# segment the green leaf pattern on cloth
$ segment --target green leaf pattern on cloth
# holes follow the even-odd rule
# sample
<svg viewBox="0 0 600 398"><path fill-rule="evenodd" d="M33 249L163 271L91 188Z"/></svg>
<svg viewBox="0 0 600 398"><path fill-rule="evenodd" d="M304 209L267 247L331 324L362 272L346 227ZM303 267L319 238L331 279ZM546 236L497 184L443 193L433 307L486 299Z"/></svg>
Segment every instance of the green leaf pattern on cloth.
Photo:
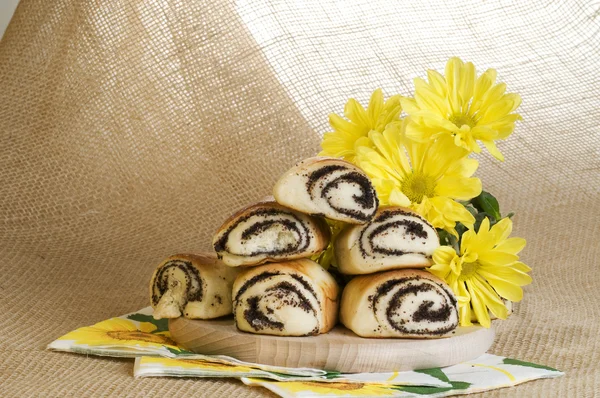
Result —
<svg viewBox="0 0 600 398"><path fill-rule="evenodd" d="M151 315L144 314L140 313L135 313L127 316L127 318L135 321L142 322L147 322L151 323L158 328L152 333L167 332L168 330L168 319L161 319L157 320Z"/></svg>
<svg viewBox="0 0 600 398"><path fill-rule="evenodd" d="M537 364L518 360L509 358L504 358L503 363L509 365L515 365L540 369L544 369L546 370L558 372L559 371L555 369L550 367Z"/></svg>

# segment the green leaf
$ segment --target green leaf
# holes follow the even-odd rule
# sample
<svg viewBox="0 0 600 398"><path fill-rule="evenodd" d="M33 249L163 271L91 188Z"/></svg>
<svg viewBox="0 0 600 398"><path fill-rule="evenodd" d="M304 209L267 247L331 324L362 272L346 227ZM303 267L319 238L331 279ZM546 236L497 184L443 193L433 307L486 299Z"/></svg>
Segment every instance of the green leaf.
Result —
<svg viewBox="0 0 600 398"><path fill-rule="evenodd" d="M459 234L459 238L461 238L465 231L466 232L468 230L466 226L463 224L459 222L455 225L455 228L458 234Z"/></svg>
<svg viewBox="0 0 600 398"><path fill-rule="evenodd" d="M156 333L168 331L168 319L160 319L158 320L154 319L152 315L148 315L137 313L126 316L127 318L135 321L142 322L147 322L151 323L158 328L151 333Z"/></svg>
<svg viewBox="0 0 600 398"><path fill-rule="evenodd" d="M337 378L340 376L341 372L335 371L326 371L325 378L328 379L332 379Z"/></svg>
<svg viewBox="0 0 600 398"><path fill-rule="evenodd" d="M487 213L497 221L501 219L499 204L497 200L493 195L486 191L482 191L480 195L473 199L472 198L472 203L477 210Z"/></svg>
<svg viewBox="0 0 600 398"><path fill-rule="evenodd" d="M481 212L475 215L475 219L474 228L475 231L479 231L481 224L486 217L490 220L490 227L496 223L495 219L485 212Z"/></svg>
<svg viewBox="0 0 600 398"><path fill-rule="evenodd" d="M438 233L440 244L440 245L444 246L448 246L454 248L458 253L459 249L459 242L456 237L452 235L446 231L442 229L436 229Z"/></svg>
<svg viewBox="0 0 600 398"><path fill-rule="evenodd" d="M180 351L176 349L174 349L170 347L166 347L168 351L172 353L172 354L179 355L180 355Z"/></svg>
<svg viewBox="0 0 600 398"><path fill-rule="evenodd" d="M450 381L446 375L441 369L442 368L432 368L428 369L414 370L416 371L414 372L426 374L436 378L445 382L450 382Z"/></svg>
<svg viewBox="0 0 600 398"><path fill-rule="evenodd" d="M505 364L522 366L527 367L535 368L558 372L558 370L553 368L537 364L519 360L508 358L504 358L503 363Z"/></svg>
<svg viewBox="0 0 600 398"><path fill-rule="evenodd" d="M397 390L421 395L433 395L433 394L446 392L454 390L464 390L468 389L472 384L467 382L453 381L448 381L453 387L438 387L416 386L395 386L390 388Z"/></svg>
<svg viewBox="0 0 600 398"><path fill-rule="evenodd" d="M471 385L471 383L458 381L450 381L450 384L452 384L452 389L455 390L463 390L468 389Z"/></svg>
<svg viewBox="0 0 600 398"><path fill-rule="evenodd" d="M470 203L464 207L474 216L476 216L479 211Z"/></svg>
<svg viewBox="0 0 600 398"><path fill-rule="evenodd" d="M182 348L175 349L173 348L164 346L167 350L173 354L178 356L187 355L194 355L196 354L192 352L184 349Z"/></svg>

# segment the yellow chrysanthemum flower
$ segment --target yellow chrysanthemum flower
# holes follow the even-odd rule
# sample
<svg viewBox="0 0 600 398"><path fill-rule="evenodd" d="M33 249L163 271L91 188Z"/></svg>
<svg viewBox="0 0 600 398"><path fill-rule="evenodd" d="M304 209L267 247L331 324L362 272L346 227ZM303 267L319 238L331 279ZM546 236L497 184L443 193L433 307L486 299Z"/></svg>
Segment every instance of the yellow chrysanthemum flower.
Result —
<svg viewBox="0 0 600 398"><path fill-rule="evenodd" d="M90 346L129 346L152 347L161 348L165 346L177 348L176 344L170 337L168 332L152 333L158 328L150 322L140 322L138 327L134 322L121 318L112 318L108 320L100 322L92 326L80 328L61 337L60 340L74 340L76 344L84 344Z"/></svg>
<svg viewBox="0 0 600 398"><path fill-rule="evenodd" d="M452 248L448 246L442 246L437 249L433 256L434 265L428 269L433 274L445 280L458 297L459 305L460 325L469 327L473 318L483 326L489 328L491 324L490 312L499 319L506 319L509 312L501 298L514 302L520 301L524 295L521 286L531 283L532 279L527 273L532 269L520 261L518 254L526 245L525 239L513 237L509 238L512 228L512 222L509 218L505 218L490 228L490 221L485 217L477 233L471 229L463 233L459 254Z"/></svg>
<svg viewBox="0 0 600 398"><path fill-rule="evenodd" d="M371 179L376 189L381 205L394 205L408 207L425 217L434 227L443 229L457 236L455 226L458 221L471 227L475 220L472 214L456 200L468 200L480 194L482 189L481 181L477 178L471 177L479 166L476 160L467 158L468 151L453 144L450 136L444 136L426 143L413 142L405 138L403 132L406 122L399 124L392 124L382 133L372 132L369 135L374 147L357 146L358 163Z"/></svg>
<svg viewBox="0 0 600 398"><path fill-rule="evenodd" d="M522 102L518 94L505 94L506 84L502 83L496 84L496 71L490 68L477 78L475 67L472 63L466 63L455 57L448 61L445 71L445 77L433 70L428 71L429 82L419 78L414 79L415 89L414 99L402 98L401 103L404 110L409 116L411 122L407 128L407 137L416 140L425 141L436 137L440 134L447 134L453 137L455 144L472 152L480 153L481 149L477 142L481 142L493 156L500 160L504 159L493 140L504 140L513 132L515 121L520 120L521 116L514 112Z"/></svg>
<svg viewBox="0 0 600 398"><path fill-rule="evenodd" d="M319 155L341 158L351 162L355 161L355 144L359 139L367 137L370 131L375 131L382 132L389 123L398 120L401 111L400 96L396 95L391 97L385 102L381 88L373 92L366 110L356 99L350 99L346 104L344 110L344 115L348 120L336 114L329 114L329 122L334 131L325 133L321 144L322 150Z"/></svg>

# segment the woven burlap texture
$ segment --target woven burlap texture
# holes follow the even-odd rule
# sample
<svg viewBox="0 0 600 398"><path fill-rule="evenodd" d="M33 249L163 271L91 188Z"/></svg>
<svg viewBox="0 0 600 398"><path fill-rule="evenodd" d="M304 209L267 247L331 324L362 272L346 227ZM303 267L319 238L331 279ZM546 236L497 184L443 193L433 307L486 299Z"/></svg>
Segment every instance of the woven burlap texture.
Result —
<svg viewBox="0 0 600 398"><path fill-rule="evenodd" d="M502 164L483 154L479 174L486 188L499 196L503 209L515 211L515 234L529 241L522 258L533 268L534 284L525 288L525 298L509 321L497 324L498 338L490 352L556 367L566 372L564 378L532 382L516 388L494 392L489 396L592 396L600 394L600 299L599 244L600 182L599 3L580 1L539 2L412 2L366 1L362 2L224 1L156 1L22 0L0 44L0 333L0 388L2 396L265 396L268 391L224 380L133 379L131 361L46 352L43 348L55 338L75 328L147 306L147 283L156 264L171 253L207 249L212 234L230 211L268 194L277 176L296 161L317 153L321 133L327 131L327 113L342 111L345 100L353 95L363 103L377 86L387 93L411 94L412 77L425 76L425 68L442 69L447 58L456 54L482 68L497 67L500 79L523 96L522 117L513 136L500 147L508 159Z"/></svg>

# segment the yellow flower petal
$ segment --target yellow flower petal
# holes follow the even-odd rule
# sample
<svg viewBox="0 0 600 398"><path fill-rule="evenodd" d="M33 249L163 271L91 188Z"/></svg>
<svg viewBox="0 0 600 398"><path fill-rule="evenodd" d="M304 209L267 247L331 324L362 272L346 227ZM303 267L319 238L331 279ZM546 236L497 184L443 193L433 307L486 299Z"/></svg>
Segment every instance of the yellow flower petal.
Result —
<svg viewBox="0 0 600 398"><path fill-rule="evenodd" d="M495 266L506 265L511 264L518 260L519 257L515 254L508 253L494 250L492 250L479 253L478 257L480 262L484 264Z"/></svg>
<svg viewBox="0 0 600 398"><path fill-rule="evenodd" d="M428 142L431 138L434 133L435 135L435 130L428 131L424 129L416 123L415 123L413 118L407 118L408 122L407 126L405 130L405 135L410 141L424 143Z"/></svg>
<svg viewBox="0 0 600 398"><path fill-rule="evenodd" d="M498 279L492 278L488 278L488 282L495 290L500 296L508 300L515 302L519 302L523 297L523 292L522 288L518 286L508 282Z"/></svg>
<svg viewBox="0 0 600 398"><path fill-rule="evenodd" d="M484 234L489 232L490 230L490 222L488 218L484 218L481 224L479 229L478 234Z"/></svg>
<svg viewBox="0 0 600 398"><path fill-rule="evenodd" d="M532 269L528 266L525 264L521 262L516 262L510 266L512 267L512 268L525 273L530 272Z"/></svg>
<svg viewBox="0 0 600 398"><path fill-rule="evenodd" d="M351 122L335 114L329 114L329 122L331 126L334 130L334 132L330 132L325 134L327 136L335 135L337 131L347 134L351 133L355 133L355 135L360 136L360 132L355 132L355 125Z"/></svg>
<svg viewBox="0 0 600 398"><path fill-rule="evenodd" d="M436 178L437 179L444 175L453 164L461 161L468 153L466 150L455 146L452 142L452 138L448 136L441 136L428 147L425 155L423 157L421 170L426 174Z"/></svg>
<svg viewBox="0 0 600 398"><path fill-rule="evenodd" d="M509 238L503 241L497 245L495 250L513 254L518 254L526 245L526 240L522 238L515 237Z"/></svg>
<svg viewBox="0 0 600 398"><path fill-rule="evenodd" d="M344 116L354 123L358 125L364 126L370 130L374 123L370 119L366 111L359 102L352 98L346 103L344 110Z"/></svg>
<svg viewBox="0 0 600 398"><path fill-rule="evenodd" d="M379 88L372 93L367 109L368 119L370 123L376 122L380 115L383 110L384 102L383 91ZM374 124L371 128L375 127Z"/></svg>
<svg viewBox="0 0 600 398"><path fill-rule="evenodd" d="M400 103L403 109L407 112L414 112L420 110L414 99L405 97L401 97L400 99Z"/></svg>
<svg viewBox="0 0 600 398"><path fill-rule="evenodd" d="M462 103L460 99L460 91L459 93L460 86L461 70L463 66L463 61L456 57L452 57L447 63L445 71L445 74L448 87L448 100L450 104L451 112L454 114L462 112Z"/></svg>
<svg viewBox="0 0 600 398"><path fill-rule="evenodd" d="M405 195L398 189L393 189L390 194L389 197L389 204L392 205L406 207L410 207L411 203L410 199Z"/></svg>
<svg viewBox="0 0 600 398"><path fill-rule="evenodd" d="M504 157L500 151L498 149L494 141L488 140L483 140L481 141L489 152L497 159L501 161L504 161Z"/></svg>
<svg viewBox="0 0 600 398"><path fill-rule="evenodd" d="M445 115L448 113L448 109L447 104L443 98L437 95L434 89L433 89L423 80L419 78L415 78L414 82L416 90L415 96L415 100L417 104L420 108L424 108L429 110L443 117Z"/></svg>
<svg viewBox="0 0 600 398"><path fill-rule="evenodd" d="M475 87L472 105L470 110L472 114L478 112L481 106L481 101L483 96L494 84L496 80L496 73L495 69L488 69L478 78L476 82Z"/></svg>
<svg viewBox="0 0 600 398"><path fill-rule="evenodd" d="M458 291L455 291L457 297L461 297L463 299L459 301L459 321L461 326L472 326L471 317L472 319L471 302L472 298L465 286L464 282L458 282Z"/></svg>
<svg viewBox="0 0 600 398"><path fill-rule="evenodd" d="M473 251L471 252L466 252L463 257L463 261L466 263L472 263L477 261L479 256L477 252Z"/></svg>
<svg viewBox="0 0 600 398"><path fill-rule="evenodd" d="M508 238L512 231L513 225L511 218L506 217L501 220L492 227L491 231L495 238L495 242L498 243Z"/></svg>
<svg viewBox="0 0 600 398"><path fill-rule="evenodd" d="M506 83L499 83L489 89L482 97L482 102L480 110L480 113L485 113L489 107L501 99L504 94L506 90Z"/></svg>
<svg viewBox="0 0 600 398"><path fill-rule="evenodd" d="M464 65L461 72L459 93L463 106L470 100L473 94L474 87L476 74L475 67L470 61ZM464 108L460 110L464 113L467 110Z"/></svg>
<svg viewBox="0 0 600 398"><path fill-rule="evenodd" d="M468 200L477 196L481 193L482 189L481 179L475 178L465 178L457 176L450 176L446 175L439 180L436 187L436 193L439 195L446 196L454 199L463 200Z"/></svg>
<svg viewBox="0 0 600 398"><path fill-rule="evenodd" d="M532 281L531 276L526 273L515 268L512 265L508 266L487 266L483 265L478 269L478 273L484 277L488 280L498 280L514 284L520 286L529 285Z"/></svg>
<svg viewBox="0 0 600 398"><path fill-rule="evenodd" d="M471 304L477 320L483 327L489 328L491 325L491 321L489 313L472 280L467 280L466 283L468 289L471 296Z"/></svg>
<svg viewBox="0 0 600 398"><path fill-rule="evenodd" d="M480 163L475 159L470 158L466 158L461 161L454 164L447 169L446 175L465 177L465 178L470 177L474 174L478 167Z"/></svg>
<svg viewBox="0 0 600 398"><path fill-rule="evenodd" d="M462 240L460 250L461 255L465 255L467 251L467 249L472 247L473 246L477 236L476 235L475 231L471 229L470 229L465 232L464 232L462 236Z"/></svg>
<svg viewBox="0 0 600 398"><path fill-rule="evenodd" d="M446 82L443 76L438 71L428 70L427 73L428 79L432 88L439 97L445 97L447 93L446 86Z"/></svg>
<svg viewBox="0 0 600 398"><path fill-rule="evenodd" d="M430 267L426 270L439 278L443 280L445 280L450 272L450 269L448 265L442 264L435 264Z"/></svg>
<svg viewBox="0 0 600 398"><path fill-rule="evenodd" d="M434 263L438 264L442 264L449 265L453 259L457 256L457 254L454 249L448 246L441 246L436 249L433 255L433 259Z"/></svg>
<svg viewBox="0 0 600 398"><path fill-rule="evenodd" d="M448 197L441 196L437 196L430 199L432 205L436 212L442 215L446 218L460 222L466 225L470 225L472 226L476 219L473 216L464 206Z"/></svg>
<svg viewBox="0 0 600 398"><path fill-rule="evenodd" d="M476 275L472 280L473 284L481 295L481 297L486 307L491 311L493 315L500 319L506 319L508 316L508 310L503 302L498 295L487 282L480 277L481 276Z"/></svg>

